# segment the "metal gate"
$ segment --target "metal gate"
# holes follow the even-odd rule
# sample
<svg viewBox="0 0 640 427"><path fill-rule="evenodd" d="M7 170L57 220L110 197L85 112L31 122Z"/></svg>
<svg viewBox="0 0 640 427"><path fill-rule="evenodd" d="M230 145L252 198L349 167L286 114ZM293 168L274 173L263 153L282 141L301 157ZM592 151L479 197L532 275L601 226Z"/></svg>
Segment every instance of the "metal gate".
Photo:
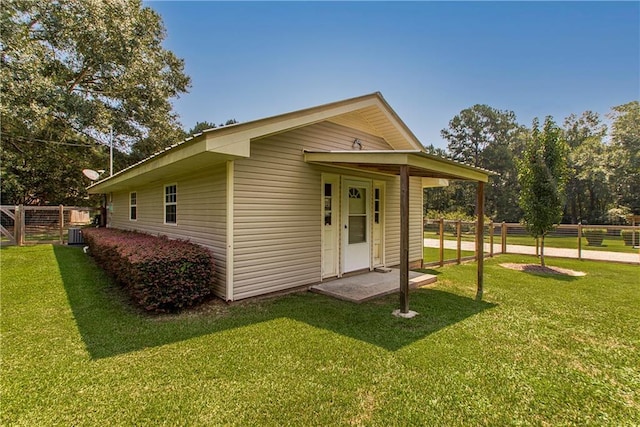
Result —
<svg viewBox="0 0 640 427"><path fill-rule="evenodd" d="M19 216L20 211L18 206L0 206L0 225L1 241L2 243L17 244L17 238L19 235L19 225L21 222Z"/></svg>

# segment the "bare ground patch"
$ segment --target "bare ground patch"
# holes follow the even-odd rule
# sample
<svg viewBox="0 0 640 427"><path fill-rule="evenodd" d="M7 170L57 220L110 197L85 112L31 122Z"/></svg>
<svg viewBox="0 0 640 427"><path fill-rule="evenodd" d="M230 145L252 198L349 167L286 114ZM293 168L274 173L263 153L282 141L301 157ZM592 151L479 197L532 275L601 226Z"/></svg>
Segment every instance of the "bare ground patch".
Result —
<svg viewBox="0 0 640 427"><path fill-rule="evenodd" d="M586 276L586 273L584 272L552 266L547 266L543 267L537 264L529 264L507 263L503 263L498 265L502 266L501 267L519 271L538 274L547 274L562 275L576 277Z"/></svg>

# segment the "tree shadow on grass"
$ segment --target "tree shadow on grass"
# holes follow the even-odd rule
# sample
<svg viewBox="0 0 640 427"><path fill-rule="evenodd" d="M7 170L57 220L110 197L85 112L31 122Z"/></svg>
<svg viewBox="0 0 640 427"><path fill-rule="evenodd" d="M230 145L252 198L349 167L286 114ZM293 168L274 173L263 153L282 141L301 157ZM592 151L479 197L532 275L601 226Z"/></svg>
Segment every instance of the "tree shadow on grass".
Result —
<svg viewBox="0 0 640 427"><path fill-rule="evenodd" d="M442 271L437 269L425 268L421 269L416 269L415 271L426 274L436 275L436 276L442 273Z"/></svg>
<svg viewBox="0 0 640 427"><path fill-rule="evenodd" d="M499 264L501 267L524 273L538 277L552 280L568 282L572 282L585 276L585 273L553 266L548 266L543 267L538 264L514 264L508 263L506 264Z"/></svg>
<svg viewBox="0 0 640 427"><path fill-rule="evenodd" d="M537 277L556 281L567 282L573 282L579 279L581 278L572 276L555 274L549 274L533 272L529 272L525 271L526 274Z"/></svg>
<svg viewBox="0 0 640 427"><path fill-rule="evenodd" d="M149 315L132 306L121 289L116 285L78 248L55 246L54 251L68 300L79 331L91 358L96 359L105 358L237 328L259 324L282 318L288 318L378 346L392 352L413 343L437 331L462 321L496 305L436 289L417 289L410 293L410 308L420 314L412 319L396 318L390 313L399 306L398 295L391 295L363 304L355 304L308 292L255 301L251 301L228 305L216 300L195 310L174 315Z"/></svg>

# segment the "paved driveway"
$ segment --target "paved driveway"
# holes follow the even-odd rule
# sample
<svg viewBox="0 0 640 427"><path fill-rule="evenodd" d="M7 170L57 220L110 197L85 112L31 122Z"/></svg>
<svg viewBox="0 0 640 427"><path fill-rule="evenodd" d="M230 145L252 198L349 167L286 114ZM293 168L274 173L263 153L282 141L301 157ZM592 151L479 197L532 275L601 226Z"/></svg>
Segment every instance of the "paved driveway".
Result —
<svg viewBox="0 0 640 427"><path fill-rule="evenodd" d="M582 259L622 262L629 263L640 264L640 254L587 250L582 250ZM578 259L578 250L576 249L545 247L545 256L569 258ZM537 249L533 246L517 245L513 245L507 244L507 253L520 254L535 255ZM424 247L439 248L439 239L424 238ZM461 244L461 250L475 251L475 242L462 241ZM456 241L450 240L444 240L445 249L457 250L457 245ZM499 253L501 250L501 244L494 242L494 253ZM484 243L484 252L490 252L490 243Z"/></svg>

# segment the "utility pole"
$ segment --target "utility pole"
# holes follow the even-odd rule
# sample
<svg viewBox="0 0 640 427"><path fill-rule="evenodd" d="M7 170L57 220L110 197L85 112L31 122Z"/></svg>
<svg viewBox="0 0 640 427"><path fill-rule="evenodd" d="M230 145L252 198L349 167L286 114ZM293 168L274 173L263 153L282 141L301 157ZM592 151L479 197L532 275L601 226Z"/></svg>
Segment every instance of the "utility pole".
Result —
<svg viewBox="0 0 640 427"><path fill-rule="evenodd" d="M113 174L113 128L114 127L110 126L110 176L114 175Z"/></svg>

